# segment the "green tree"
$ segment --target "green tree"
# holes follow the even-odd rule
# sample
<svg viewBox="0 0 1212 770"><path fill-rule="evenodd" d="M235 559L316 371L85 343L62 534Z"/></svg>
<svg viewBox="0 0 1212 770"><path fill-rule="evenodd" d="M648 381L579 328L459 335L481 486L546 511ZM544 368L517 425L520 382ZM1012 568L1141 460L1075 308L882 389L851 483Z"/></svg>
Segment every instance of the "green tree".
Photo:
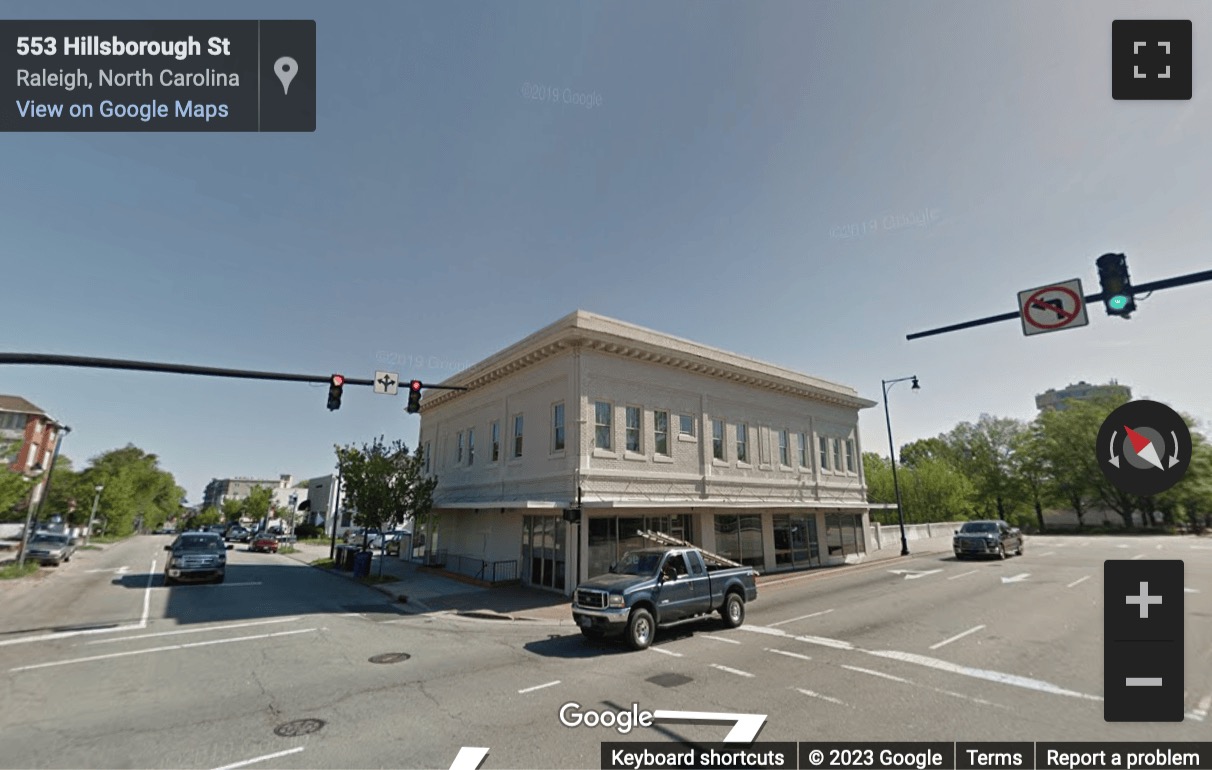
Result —
<svg viewBox="0 0 1212 770"><path fill-rule="evenodd" d="M1012 455L1014 471L1034 509L1038 531L1042 533L1046 531L1044 508L1050 501L1051 492L1047 465L1044 458L1042 428L1037 419L1015 437Z"/></svg>
<svg viewBox="0 0 1212 770"><path fill-rule="evenodd" d="M1062 502L1075 512L1079 528L1084 527L1084 517L1091 506L1101 499L1099 486L1106 481L1099 467L1095 449L1099 429L1106 416L1123 401L1116 398L1114 406L1105 399L1087 401L1069 400L1064 409L1045 412L1038 417L1038 445L1047 479L1045 486L1048 496Z"/></svg>
<svg viewBox="0 0 1212 770"><path fill-rule="evenodd" d="M244 515L245 509L245 500L229 498L221 501L221 519L225 522L237 522Z"/></svg>
<svg viewBox="0 0 1212 770"><path fill-rule="evenodd" d="M209 507L200 512L192 517L190 522L192 526L208 526L221 524L226 520L220 510L214 507Z"/></svg>
<svg viewBox="0 0 1212 770"><path fill-rule="evenodd" d="M176 484L172 474L159 468L158 457L131 445L124 448L107 452L93 459L90 468L83 473L89 485L104 484L103 498L105 506L103 516L106 522L106 533L124 536L132 533L140 522L144 527L153 526L176 513L185 494L184 490Z"/></svg>
<svg viewBox="0 0 1212 770"><path fill-rule="evenodd" d="M957 455L955 450L948 442L945 437L936 437L918 440L905 445L900 450L900 461L902 465L913 466L922 461L929 459L945 459L953 462L957 460Z"/></svg>
<svg viewBox="0 0 1212 770"><path fill-rule="evenodd" d="M1175 486L1152 499L1152 509L1162 512L1168 524L1191 524L1197 531L1208 525L1208 515L1212 510L1212 446L1203 435L1193 430L1191 435L1193 448L1186 475Z"/></svg>
<svg viewBox="0 0 1212 770"><path fill-rule="evenodd" d="M1013 451L1017 437L1026 429L1021 421L1010 418L999 418L983 413L976 423L963 422L945 436L944 440L952 449L958 467L974 486L976 494L975 503L980 515L988 518L1009 519L1018 505L1022 484L1016 473Z"/></svg>
<svg viewBox="0 0 1212 770"><path fill-rule="evenodd" d="M250 491L248 496L243 502L243 514L258 522L265 518L272 512L272 492L268 487L254 486Z"/></svg>
<svg viewBox="0 0 1212 770"><path fill-rule="evenodd" d="M345 503L355 511L354 520L360 526L384 530L389 523L398 523L411 516L416 521L430 512L433 492L438 479L425 477L422 450L411 453L403 441L397 440L388 445L381 435L369 444L363 444L360 449L352 445L335 447L337 462L345 492ZM363 548L367 545L364 537Z"/></svg>
<svg viewBox="0 0 1212 770"><path fill-rule="evenodd" d="M902 497L907 519L915 523L963 520L971 517L975 492L973 483L949 461L939 458L922 459L907 469L908 473L901 480Z"/></svg>

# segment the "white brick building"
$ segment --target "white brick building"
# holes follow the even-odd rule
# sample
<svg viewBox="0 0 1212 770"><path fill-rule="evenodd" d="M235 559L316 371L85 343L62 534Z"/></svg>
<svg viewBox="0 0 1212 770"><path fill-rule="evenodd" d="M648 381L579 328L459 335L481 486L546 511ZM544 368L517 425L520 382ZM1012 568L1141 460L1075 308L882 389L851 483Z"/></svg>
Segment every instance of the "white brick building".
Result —
<svg viewBox="0 0 1212 770"><path fill-rule="evenodd" d="M867 551L868 516L858 431L858 411L875 405L850 388L580 310L443 382L469 391L426 390L422 402L420 439L431 472L439 477L434 509L439 522L435 547L445 551L448 568L501 580L513 576L525 583L570 593L578 579L602 572L627 549L651 544L636 535L637 530L663 531L766 571L858 561ZM566 523L562 511L575 506L581 494L582 524Z"/></svg>

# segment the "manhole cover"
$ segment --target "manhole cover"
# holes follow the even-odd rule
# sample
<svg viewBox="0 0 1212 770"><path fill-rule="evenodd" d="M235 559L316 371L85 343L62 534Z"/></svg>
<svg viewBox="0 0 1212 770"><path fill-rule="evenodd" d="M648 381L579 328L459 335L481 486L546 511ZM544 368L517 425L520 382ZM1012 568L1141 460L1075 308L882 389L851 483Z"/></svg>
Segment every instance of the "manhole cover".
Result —
<svg viewBox="0 0 1212 770"><path fill-rule="evenodd" d="M645 681L665 687L675 687L693 681L691 677L675 673L667 673L650 677Z"/></svg>
<svg viewBox="0 0 1212 770"><path fill-rule="evenodd" d="M370 657L368 662L379 664L385 664L396 663L408 660L411 656L407 653L387 653Z"/></svg>
<svg viewBox="0 0 1212 770"><path fill-rule="evenodd" d="M274 729L274 733L281 737L291 737L310 734L319 731L326 724L323 720L313 719L302 719L288 722L278 726Z"/></svg>

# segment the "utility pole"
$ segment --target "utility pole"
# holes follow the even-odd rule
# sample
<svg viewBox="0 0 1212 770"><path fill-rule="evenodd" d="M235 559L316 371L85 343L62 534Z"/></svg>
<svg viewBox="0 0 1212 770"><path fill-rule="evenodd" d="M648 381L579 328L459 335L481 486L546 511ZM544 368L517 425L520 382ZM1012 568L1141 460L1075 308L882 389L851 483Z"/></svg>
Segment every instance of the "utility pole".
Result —
<svg viewBox="0 0 1212 770"><path fill-rule="evenodd" d="M100 495L104 488L103 484L95 486L95 496L87 527L85 538L85 545L89 544L92 533Z"/></svg>

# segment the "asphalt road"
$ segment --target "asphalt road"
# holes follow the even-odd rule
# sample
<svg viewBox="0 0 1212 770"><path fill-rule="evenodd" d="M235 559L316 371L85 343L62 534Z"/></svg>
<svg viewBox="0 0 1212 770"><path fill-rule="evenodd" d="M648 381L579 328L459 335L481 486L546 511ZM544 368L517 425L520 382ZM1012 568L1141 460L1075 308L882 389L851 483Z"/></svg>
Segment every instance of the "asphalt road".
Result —
<svg viewBox="0 0 1212 770"><path fill-rule="evenodd" d="M588 643L570 626L405 614L376 591L278 555L232 551L225 585L162 587L164 537L144 537L85 553L39 580L0 589L0 768L450 768L462 747L488 748L482 768L598 767L601 741L666 740L721 741L729 726L667 722L630 730L562 726L559 710L658 709L766 714L761 741L860 740L1022 741L1207 740L1212 699L1212 541L1205 538L1031 537L1025 555L1004 561L958 562L948 554L931 554L797 576L765 586L741 629L725 630L716 620L662 632L654 649L636 654L615 643ZM1185 559L1187 719L1180 724L1113 724L1102 721L1102 572L1105 559Z"/></svg>

